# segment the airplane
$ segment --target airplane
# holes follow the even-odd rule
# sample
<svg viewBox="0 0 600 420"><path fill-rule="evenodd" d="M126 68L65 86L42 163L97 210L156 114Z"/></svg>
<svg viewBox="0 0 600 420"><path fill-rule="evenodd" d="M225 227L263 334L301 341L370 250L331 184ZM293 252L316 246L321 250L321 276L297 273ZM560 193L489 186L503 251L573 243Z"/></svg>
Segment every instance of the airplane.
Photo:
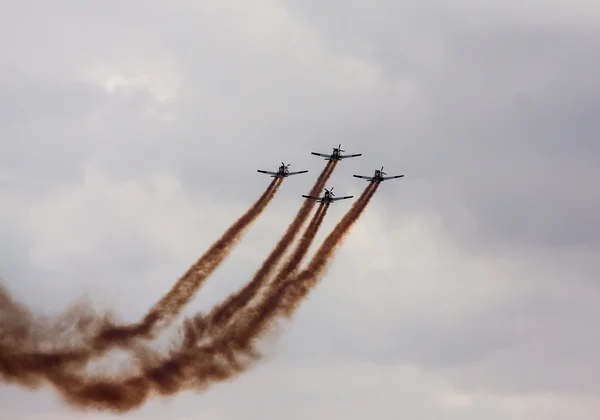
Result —
<svg viewBox="0 0 600 420"><path fill-rule="evenodd" d="M382 175L388 175L383 171L383 167L382 165L381 169L376 169L374 175L375 176L371 176L353 175L353 176L358 178L365 179L370 182L381 182L386 180L404 177L404 175L401 175L385 177Z"/></svg>
<svg viewBox="0 0 600 420"><path fill-rule="evenodd" d="M357 157L362 155L362 153L358 154L346 155L341 155L343 154L341 153L346 151L341 149L341 143L337 148L333 147L333 152L330 154L325 154L313 152L310 153L313 155L324 157L326 161L327 160L331 161L336 160L340 160L348 158Z"/></svg>
<svg viewBox="0 0 600 420"><path fill-rule="evenodd" d="M324 202L328 204L340 200L352 198L353 196L336 197L334 198L333 199L334 195L332 191L333 187L329 190L325 188L325 192L323 197L314 197L306 195L301 196L305 198L314 200L318 202Z"/></svg>
<svg viewBox="0 0 600 420"><path fill-rule="evenodd" d="M257 170L257 172L267 174L272 176L270 177L283 178L293 175L300 174L308 172L308 170L299 171L295 172L290 172L288 168L291 164L285 165L282 161L282 165L280 166L279 167L277 172L273 172L261 170Z"/></svg>

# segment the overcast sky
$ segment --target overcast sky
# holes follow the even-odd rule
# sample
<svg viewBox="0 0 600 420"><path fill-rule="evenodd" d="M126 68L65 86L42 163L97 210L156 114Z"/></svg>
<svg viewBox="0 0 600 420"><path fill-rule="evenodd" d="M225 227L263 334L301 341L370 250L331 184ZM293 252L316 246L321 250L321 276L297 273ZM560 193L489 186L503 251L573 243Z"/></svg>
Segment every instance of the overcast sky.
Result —
<svg viewBox="0 0 600 420"><path fill-rule="evenodd" d="M600 83L600 2L588 0L471 1L316 0L194 1L0 1L0 276L8 289L35 312L52 316L82 296L130 321L137 320L264 189L270 180L255 169L275 170L282 160L310 173L285 180L277 197L185 312L205 310L248 280L294 215L325 162L309 152L330 152L335 145L364 156L340 163L330 181L338 193L358 195L366 183L350 175L368 174L384 164L387 174L406 174L405 178L384 183L340 251L327 276L290 320L263 344L267 358L237 380L197 393L152 401L123 419L328 419L595 420L600 418L600 334L596 325L600 312ZM33 392L0 385L0 419L111 420L112 414L74 411L47 388ZM352 204L345 200L330 208L319 241Z"/></svg>

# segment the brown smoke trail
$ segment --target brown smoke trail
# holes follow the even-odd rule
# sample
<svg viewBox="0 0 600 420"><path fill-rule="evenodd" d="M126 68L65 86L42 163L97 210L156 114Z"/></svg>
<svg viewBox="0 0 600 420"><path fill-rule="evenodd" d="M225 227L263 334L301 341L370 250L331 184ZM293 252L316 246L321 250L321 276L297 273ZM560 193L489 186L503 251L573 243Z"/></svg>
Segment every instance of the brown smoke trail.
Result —
<svg viewBox="0 0 600 420"><path fill-rule="evenodd" d="M286 279L294 274L303 259L307 253L313 241L316 236L329 208L329 203L320 203L314 215L309 224L292 253L277 274L269 288L274 288L283 283ZM235 314L240 314L240 316L244 316L243 308L249 304L250 298L236 307L229 309L230 317L226 320L230 323L235 323L237 319ZM213 327L224 327L224 324L210 325ZM261 291L267 286L263 285Z"/></svg>
<svg viewBox="0 0 600 420"><path fill-rule="evenodd" d="M52 320L41 317L34 317L29 310L14 301L6 291L0 286L0 377L5 382L16 382L27 387L35 388L46 373L52 369L79 366L85 363L92 352L88 343L92 341L93 336L105 325L102 318L88 305L82 304L74 305L59 316ZM55 350L56 343L60 343L60 350Z"/></svg>
<svg viewBox="0 0 600 420"><path fill-rule="evenodd" d="M185 389L203 390L212 383L225 381L248 369L259 356L254 345L275 319L280 316L289 317L308 293L316 284L344 238L366 207L379 184L371 184L327 237L306 268L297 275L283 282L277 287L270 287L259 303L250 308L245 308L240 321L229 325L208 343L200 344L200 337L205 326L201 318L188 320L185 326L182 343L164 358L149 354L139 359L142 369L141 373L133 376L109 379L83 377L64 371L53 372L50 379L67 403L77 407L124 412L137 408L153 395L169 396Z"/></svg>
<svg viewBox="0 0 600 420"><path fill-rule="evenodd" d="M36 387L45 376L62 368L72 368L84 366L91 357L100 355L115 345L133 344L135 338L150 338L154 327L161 321L166 324L174 318L207 278L225 258L247 228L258 216L274 196L282 181L280 178L274 178L270 185L252 207L233 224L222 236L179 280L176 284L147 314L141 323L130 325L116 325L104 317L100 316L84 306L75 307L61 315L53 325L46 319L36 319L23 307L14 301L0 285L0 377L6 382L17 382L28 387ZM55 345L43 346L59 342L63 345L59 347ZM57 340L59 332L65 338Z"/></svg>
<svg viewBox="0 0 600 420"><path fill-rule="evenodd" d="M151 338L160 322L163 328L169 325L182 309L192 298L205 281L225 259L249 226L261 213L266 207L274 196L282 182L282 178L274 178L267 189L248 211L237 220L188 270L162 299L153 306L140 323L132 325L112 325L102 331L94 345L95 348L111 345L123 344L137 337Z"/></svg>
<svg viewBox="0 0 600 420"><path fill-rule="evenodd" d="M233 336L226 337L224 341L233 341L235 351L252 353L254 341L261 336L278 316L290 317L303 299L318 282L341 243L367 206L378 187L380 183L370 183L352 207L338 223L317 251L306 268L296 275L283 281L276 287L270 288L261 301L254 307L248 309L244 320L232 327Z"/></svg>
<svg viewBox="0 0 600 420"><path fill-rule="evenodd" d="M228 380L248 369L259 356L254 344L278 316L289 317L308 293L317 283L341 242L364 210L379 184L370 185L325 240L304 271L274 287L270 287L256 305L244 308L243 314L239 314L240 322L228 325L209 341L203 340L203 331L207 325L202 317L186 321L182 343L163 358L151 353L136 353L142 371L138 375L103 378L78 375L69 370L57 369L48 372L50 380L66 401L72 405L82 408L92 408L123 412L137 408L153 395L169 396L185 389L203 390L212 383Z"/></svg>
<svg viewBox="0 0 600 420"><path fill-rule="evenodd" d="M308 217L316 202L312 200L306 199L286 231L252 279L243 289L231 295L221 304L215 307L208 316L210 326L216 328L226 325L232 318L237 310L247 305L259 292L262 288L270 279L277 265L298 234L302 226ZM329 161L325 167L310 191L309 195L318 195L324 187L327 181L335 168L337 161Z"/></svg>
<svg viewBox="0 0 600 420"><path fill-rule="evenodd" d="M319 207L310 223L293 252L288 258L286 262L280 270L272 283L269 287L273 289L278 287L286 281L291 276L295 274L308 251L317 234L329 208L330 203L320 203Z"/></svg>

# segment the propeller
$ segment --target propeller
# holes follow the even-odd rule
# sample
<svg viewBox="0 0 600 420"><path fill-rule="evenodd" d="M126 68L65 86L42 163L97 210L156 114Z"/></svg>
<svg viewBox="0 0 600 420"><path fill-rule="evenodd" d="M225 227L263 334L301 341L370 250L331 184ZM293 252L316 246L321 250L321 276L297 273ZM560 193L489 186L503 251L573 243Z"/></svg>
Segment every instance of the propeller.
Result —
<svg viewBox="0 0 600 420"><path fill-rule="evenodd" d="M382 165L380 172L382 175L386 175L388 174L383 171L384 167Z"/></svg>
<svg viewBox="0 0 600 420"><path fill-rule="evenodd" d="M325 188L325 191L330 195L328 196L332 196L332 197L336 195L331 191L335 188L333 186L332 188L328 190L328 189Z"/></svg>

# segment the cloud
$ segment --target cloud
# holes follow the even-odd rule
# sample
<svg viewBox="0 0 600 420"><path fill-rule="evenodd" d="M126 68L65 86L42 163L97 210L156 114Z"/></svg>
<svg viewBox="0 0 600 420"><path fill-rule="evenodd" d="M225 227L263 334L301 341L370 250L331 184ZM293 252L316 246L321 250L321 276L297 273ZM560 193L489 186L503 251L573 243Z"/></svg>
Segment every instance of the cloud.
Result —
<svg viewBox="0 0 600 420"><path fill-rule="evenodd" d="M308 154L338 145L364 156L340 163L328 186L356 195L365 184L351 177L384 165L387 173L404 173L407 177L384 184L347 240L325 278L294 317L265 342L266 361L234 383L219 385L205 394L185 394L167 402L156 400L128 418L210 418L319 417L462 418L543 419L597 418L598 335L592 321L598 317L598 249L600 233L597 154L599 92L597 87L600 8L590 0L513 3L463 1L450 5L443 2L291 2L264 0L249 5L234 1L206 2L75 5L65 1L7 4L0 20L0 45L4 53L0 77L0 274L10 291L36 311L53 314L86 293L128 319L136 319L257 196L268 182L255 169L274 169L282 160L310 173L286 181L276 199L188 310L205 309L247 281L288 223L324 162ZM23 418L35 418L41 406L56 418L74 418L52 392L26 393L7 386L0 391L2 404ZM348 208L342 201L329 210L319 241ZM87 418L111 418L91 413Z"/></svg>
<svg viewBox="0 0 600 420"><path fill-rule="evenodd" d="M406 364L412 364L429 373L443 377L459 390L473 395L476 406L481 400L479 393L487 393L500 401L520 398L533 399L538 395L560 395L566 398L595 398L598 392L594 378L598 373L594 359L600 344L592 323L597 317L598 284L594 280L599 267L579 251L529 254L521 249L505 249L502 254L485 252L474 253L456 248L452 237L434 214L403 214L399 221L381 205L376 195L373 205L352 233L325 280L284 330L288 331L278 349L284 360L299 361L301 366L351 364L367 361L383 368ZM353 262L359 259L370 262L367 266L357 267ZM378 194L393 187L386 183ZM314 340L306 340L310 336L319 337Z"/></svg>
<svg viewBox="0 0 600 420"><path fill-rule="evenodd" d="M408 3L389 8L390 2L379 2L369 7L354 2L343 8L335 6L324 7L314 2L287 4L322 34L325 45L344 51L354 51L383 70L386 80L411 80L416 92L411 109L374 110L368 118L376 118L378 130L367 136L399 154L398 159L411 156L402 166L414 176L423 177L438 185L445 184L456 193L480 226L476 239L487 244L498 242L544 245L598 243L597 225L589 209L596 207L599 197L590 180L598 176L597 167L589 157L597 155L596 138L600 128L592 116L597 113L599 92L595 80L600 61L588 53L598 47L598 8L586 2L578 2L576 7L567 11L561 2L546 4L531 2L518 7L490 2L484 9L470 1L451 6L437 2L426 7ZM391 105L387 100L381 108Z"/></svg>

